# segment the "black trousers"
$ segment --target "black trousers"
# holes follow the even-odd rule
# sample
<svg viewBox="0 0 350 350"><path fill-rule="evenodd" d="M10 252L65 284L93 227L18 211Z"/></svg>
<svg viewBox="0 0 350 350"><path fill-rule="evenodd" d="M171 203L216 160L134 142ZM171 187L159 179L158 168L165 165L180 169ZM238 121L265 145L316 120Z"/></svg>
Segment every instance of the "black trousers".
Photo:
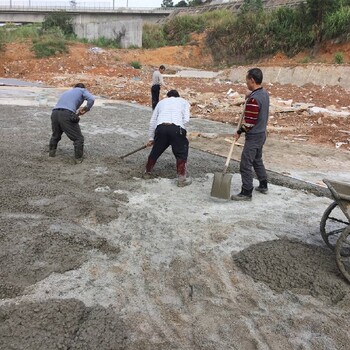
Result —
<svg viewBox="0 0 350 350"><path fill-rule="evenodd" d="M152 103L152 109L154 110L159 101L160 91L160 85L154 85L151 87Z"/></svg>
<svg viewBox="0 0 350 350"><path fill-rule="evenodd" d="M172 151L177 160L183 160L187 161L189 149L189 142L186 136L186 130L180 127L173 124L167 125L162 124L157 126L155 133L154 142L153 147L150 153L149 158L155 162L170 145L172 147Z"/></svg>
<svg viewBox="0 0 350 350"><path fill-rule="evenodd" d="M57 148L58 143L61 139L63 132L66 134L69 139L73 141L74 145L75 154L75 158L80 158L83 156L84 140L79 124L79 118L72 112L68 110L53 110L51 116L52 131L52 135L49 144L50 151Z"/></svg>

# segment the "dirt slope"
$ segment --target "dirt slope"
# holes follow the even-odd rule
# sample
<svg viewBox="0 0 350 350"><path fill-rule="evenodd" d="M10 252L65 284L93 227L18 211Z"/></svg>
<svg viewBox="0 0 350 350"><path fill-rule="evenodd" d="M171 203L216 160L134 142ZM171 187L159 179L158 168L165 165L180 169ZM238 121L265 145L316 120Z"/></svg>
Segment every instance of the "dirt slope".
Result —
<svg viewBox="0 0 350 350"><path fill-rule="evenodd" d="M200 37L195 37L191 45L160 48L152 50L135 49L131 50L113 49L104 50L79 43L70 44L70 53L49 58L37 59L30 50L30 43L12 43L7 45L5 53L0 57L0 68L4 77L8 77L41 82L53 87L70 86L78 81L84 82L94 94L106 97L150 106L150 83L152 71L164 63L167 67L166 83L169 87L178 89L184 97L190 100L192 107L191 111L193 116L235 124L241 111L226 94L229 89L243 95L246 91L245 85L214 79L182 78L171 75L182 67L186 67L214 69L211 57L203 45ZM332 147L336 145L345 150L349 150L348 118L317 113L312 115L304 111L283 113L273 113L270 124L270 132L295 141L322 144ZM309 85L301 87L275 84L266 86L273 99L288 100L292 103L307 103L337 111L349 111L350 91L339 87ZM335 52L343 52L345 62L350 62L350 44L336 44L326 43L313 60L315 62L333 63ZM281 54L259 63L275 65L297 65L309 54L304 52L290 60ZM130 64L136 61L142 65L142 69L134 69Z"/></svg>

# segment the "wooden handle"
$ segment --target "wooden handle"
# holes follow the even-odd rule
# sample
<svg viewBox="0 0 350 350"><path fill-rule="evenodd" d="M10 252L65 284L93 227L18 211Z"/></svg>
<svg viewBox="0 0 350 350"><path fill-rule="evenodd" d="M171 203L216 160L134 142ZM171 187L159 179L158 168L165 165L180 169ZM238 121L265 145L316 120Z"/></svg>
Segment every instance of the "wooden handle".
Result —
<svg viewBox="0 0 350 350"><path fill-rule="evenodd" d="M227 159L225 164L224 173L227 171L232 155L234 147L236 143L236 141L235 139L232 143L229 154L228 155ZM237 130L239 130L240 127L243 120L244 115L245 111L245 107L246 107L247 100L245 100L244 107L243 106L243 111L242 113L239 121Z"/></svg>
<svg viewBox="0 0 350 350"><path fill-rule="evenodd" d="M225 169L224 173L226 171L229 165L232 155L234 147L236 142L234 142L236 141L232 142L229 154L228 154L225 165Z"/></svg>
<svg viewBox="0 0 350 350"><path fill-rule="evenodd" d="M143 145L143 146L139 148L124 155L120 157L122 159L131 155L137 152L146 148L147 146L148 145Z"/></svg>

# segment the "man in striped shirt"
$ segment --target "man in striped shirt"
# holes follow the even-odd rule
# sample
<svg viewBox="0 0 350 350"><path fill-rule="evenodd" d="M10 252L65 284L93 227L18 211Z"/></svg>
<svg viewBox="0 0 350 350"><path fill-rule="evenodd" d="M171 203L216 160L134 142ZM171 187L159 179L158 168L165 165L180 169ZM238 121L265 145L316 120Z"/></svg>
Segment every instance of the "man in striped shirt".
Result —
<svg viewBox="0 0 350 350"><path fill-rule="evenodd" d="M149 130L149 140L146 146L153 146L147 161L145 172L143 177L147 179L152 177L152 171L158 159L167 148L171 146L176 159L176 165L178 178L176 183L180 188L191 184L192 180L187 175L187 162L189 147L189 142L186 136L186 127L190 118L190 106L188 102L179 95L178 91L174 90L169 90L166 98L160 101L155 108L150 121Z"/></svg>
<svg viewBox="0 0 350 350"><path fill-rule="evenodd" d="M263 72L258 68L254 68L247 71L246 81L247 87L252 92L248 95L241 127L237 131L234 135L234 139L237 141L242 133L245 133L245 142L241 157L240 168L242 183L242 188L239 194L230 196L232 200L251 200L253 188L253 168L259 181L259 186L255 188L258 192L266 194L268 190L266 169L265 169L262 158L263 148L266 139L266 135L269 112L269 93L261 86L263 78Z"/></svg>

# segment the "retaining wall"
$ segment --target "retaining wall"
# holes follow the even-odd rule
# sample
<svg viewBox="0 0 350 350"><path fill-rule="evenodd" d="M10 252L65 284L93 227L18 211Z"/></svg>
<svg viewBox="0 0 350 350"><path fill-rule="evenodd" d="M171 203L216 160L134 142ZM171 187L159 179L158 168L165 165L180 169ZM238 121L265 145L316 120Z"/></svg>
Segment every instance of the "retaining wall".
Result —
<svg viewBox="0 0 350 350"><path fill-rule="evenodd" d="M263 71L264 77L264 83L272 83L291 84L301 86L310 83L322 86L328 85L332 86L339 85L346 89L350 89L350 65L327 65L323 64L321 65L315 64L313 65L297 66L293 67L263 66L264 65L258 66ZM245 82L246 71L251 67L243 66L239 66L231 69L226 77L232 81Z"/></svg>

